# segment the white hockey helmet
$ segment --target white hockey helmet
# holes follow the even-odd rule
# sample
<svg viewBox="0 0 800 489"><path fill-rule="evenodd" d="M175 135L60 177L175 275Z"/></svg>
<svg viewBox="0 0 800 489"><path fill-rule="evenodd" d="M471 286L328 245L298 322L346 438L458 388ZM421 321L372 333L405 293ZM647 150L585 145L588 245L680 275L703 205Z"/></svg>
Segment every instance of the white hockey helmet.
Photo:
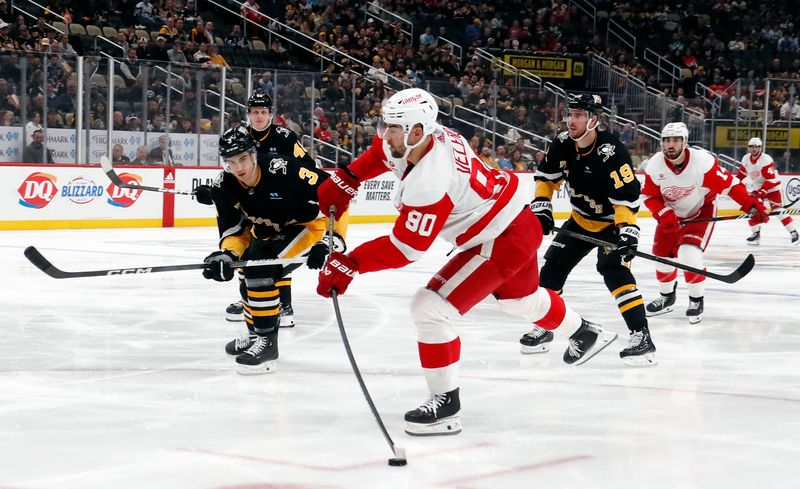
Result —
<svg viewBox="0 0 800 489"><path fill-rule="evenodd" d="M762 141L761 139L757 137L752 137L748 142L748 146L753 146L762 147L763 145Z"/></svg>
<svg viewBox="0 0 800 489"><path fill-rule="evenodd" d="M668 137L679 137L683 138L685 145L688 141L689 134L687 126L682 122L672 122L665 125L661 133L661 141Z"/></svg>
<svg viewBox="0 0 800 489"><path fill-rule="evenodd" d="M400 125L407 135L416 124L421 124L424 135L432 134L437 128L438 105L432 95L426 91L418 88L411 88L397 92L384 102L382 109L382 115L383 123L387 125Z"/></svg>

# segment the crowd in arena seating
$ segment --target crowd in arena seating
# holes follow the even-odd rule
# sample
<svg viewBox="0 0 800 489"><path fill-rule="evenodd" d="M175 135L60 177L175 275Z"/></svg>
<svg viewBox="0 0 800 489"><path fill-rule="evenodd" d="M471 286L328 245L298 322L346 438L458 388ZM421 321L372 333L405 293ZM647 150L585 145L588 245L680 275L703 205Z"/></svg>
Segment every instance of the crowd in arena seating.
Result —
<svg viewBox="0 0 800 489"><path fill-rule="evenodd" d="M474 141L476 151L494 166L533 169L541 152L532 149L534 142L512 129L498 138L481 129L488 117L550 139L563 129L564 105L554 106L541 91L517 87L513 79L497 80L489 65L473 55L475 49L598 54L684 104L703 110L709 117L731 117L737 107L763 111L763 78L800 78L800 43L795 22L798 15L776 0L749 5L743 0L721 0L699 3L600 0L594 4L680 68L682 80L677 86L661 84L656 71L632 56L625 46L607 44L587 14L565 0L509 0L501 3L460 0L379 0L376 5L413 21L414 36L405 31L404 24L372 7L366 16L361 2L312 0L220 2L234 13L239 12L247 21L209 2L199 12L194 0L131 0L111 3L53 1L32 26L22 14L10 25L0 24L0 52L23 50L33 59L44 53L50 54L47 89L33 74L23 95L12 81L19 59L12 56L0 60L0 122L21 123L20 96L27 101L27 121L44 120L46 127L74 127L75 78L70 55L99 49L122 60L114 70L124 84L115 95L112 126L116 129L217 133L220 122L216 93L221 85L219 66L315 70L317 75L294 73L273 81L273 71L262 71L254 83L276 96L276 120L323 142L316 149L326 160L346 161L345 152L358 154L369 141L382 98L402 85L423 86L444 98L471 109L469 117L442 121L456 127ZM790 82L773 85L770 99L774 119L800 118L800 104L795 104ZM108 110L101 89L92 89L88 126L101 130L108 125ZM256 25L269 25L325 57L322 64L274 37ZM72 23L103 28L102 34L114 43L101 42L68 26ZM615 127L633 152L641 145L631 127ZM152 68L155 62L173 62L171 78ZM238 124L245 111L229 106L227 123ZM732 81L748 77L755 82L737 93ZM60 34L50 27L59 21L67 25L69 34ZM245 84L234 75L226 81L229 94L234 83ZM98 72L105 73L103 60L98 57ZM696 90L699 82L708 89Z"/></svg>

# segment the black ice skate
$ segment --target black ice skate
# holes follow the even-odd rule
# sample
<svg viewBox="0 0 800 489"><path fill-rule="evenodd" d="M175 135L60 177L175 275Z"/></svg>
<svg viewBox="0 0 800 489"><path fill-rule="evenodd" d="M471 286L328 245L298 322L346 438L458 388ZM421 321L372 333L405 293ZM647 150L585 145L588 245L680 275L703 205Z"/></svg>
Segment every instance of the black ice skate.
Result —
<svg viewBox="0 0 800 489"><path fill-rule="evenodd" d="M532 331L524 334L520 340L521 345L521 353L526 354L545 352L549 351L550 345L554 337L553 332L534 325Z"/></svg>
<svg viewBox="0 0 800 489"><path fill-rule="evenodd" d="M405 414L406 427L405 432L410 435L417 436L448 435L453 435L461 433L459 387L444 394L435 394L426 402L415 410L410 411Z"/></svg>
<svg viewBox="0 0 800 489"><path fill-rule="evenodd" d="M616 339L617 333L603 330L599 325L590 322L584 319L581 325L569 339L569 345L564 354L563 359L565 363L573 365L579 365L587 361Z"/></svg>
<svg viewBox="0 0 800 489"><path fill-rule="evenodd" d="M791 242L792 246L797 246L800 242L800 234L798 234L798 231L794 230L790 232Z"/></svg>
<svg viewBox="0 0 800 489"><path fill-rule="evenodd" d="M625 364L635 366L651 366L657 363L654 357L656 349L651 339L648 327L645 327L640 331L631 332L628 347L624 349L620 352L620 356Z"/></svg>
<svg viewBox="0 0 800 489"><path fill-rule="evenodd" d="M661 297L652 301L646 305L646 317L655 316L665 314L671 312L676 301L676 295L677 283L675 283L672 292L665 294L661 293Z"/></svg>
<svg viewBox="0 0 800 489"><path fill-rule="evenodd" d="M281 303L281 310L279 316L279 327L284 328L290 328L295 326L295 323L293 315L293 309L291 304L285 305Z"/></svg>
<svg viewBox="0 0 800 489"><path fill-rule="evenodd" d="M226 344L225 350L228 355L236 356L242 354L252 346L256 339L256 335L252 333L244 334Z"/></svg>
<svg viewBox="0 0 800 489"><path fill-rule="evenodd" d="M689 307L686 311L686 316L688 316L690 324L695 324L700 322L702 318L702 314L704 309L704 304L703 297L690 297Z"/></svg>
<svg viewBox="0 0 800 489"><path fill-rule="evenodd" d="M746 241L748 245L756 246L760 245L760 230L758 230L753 232L753 233L750 237L746 238Z"/></svg>
<svg viewBox="0 0 800 489"><path fill-rule="evenodd" d="M235 358L238 368L238 373L246 375L253 374L269 373L275 370L277 362L276 361L279 355L277 341L277 332L262 336L256 336L252 345L244 352Z"/></svg>
<svg viewBox="0 0 800 489"><path fill-rule="evenodd" d="M244 321L244 306L242 301L238 301L229 305L226 309L226 320L232 322L240 322Z"/></svg>

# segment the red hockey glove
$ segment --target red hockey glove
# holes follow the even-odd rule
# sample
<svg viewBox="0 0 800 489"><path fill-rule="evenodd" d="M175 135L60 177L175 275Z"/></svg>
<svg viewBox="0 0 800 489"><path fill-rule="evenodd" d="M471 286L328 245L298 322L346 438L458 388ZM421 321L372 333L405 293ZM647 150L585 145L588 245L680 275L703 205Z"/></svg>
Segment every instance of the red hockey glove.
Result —
<svg viewBox="0 0 800 489"><path fill-rule="evenodd" d="M769 218L769 211L762 200L754 198L748 203L747 203L741 208L743 212L749 213L751 216L748 221L750 226L754 226L768 222Z"/></svg>
<svg viewBox="0 0 800 489"><path fill-rule="evenodd" d="M325 181L318 187L318 193L319 207L324 215L329 215L331 205L336 206L336 220L340 219L349 206L350 202L355 196L360 185L358 178L350 170L345 167L340 167Z"/></svg>
<svg viewBox="0 0 800 489"><path fill-rule="evenodd" d="M658 223L664 233L671 234L677 233L681 228L678 218L672 209L668 207L664 207L661 211L654 215Z"/></svg>
<svg viewBox="0 0 800 489"><path fill-rule="evenodd" d="M767 197L767 193L764 189L760 189L750 193L750 196L756 199L763 200Z"/></svg>
<svg viewBox="0 0 800 489"><path fill-rule="evenodd" d="M324 297L331 297L331 291L335 289L339 295L344 294L347 288L358 272L358 267L356 263L346 255L340 252L334 252L330 256L327 262L320 272L317 293Z"/></svg>

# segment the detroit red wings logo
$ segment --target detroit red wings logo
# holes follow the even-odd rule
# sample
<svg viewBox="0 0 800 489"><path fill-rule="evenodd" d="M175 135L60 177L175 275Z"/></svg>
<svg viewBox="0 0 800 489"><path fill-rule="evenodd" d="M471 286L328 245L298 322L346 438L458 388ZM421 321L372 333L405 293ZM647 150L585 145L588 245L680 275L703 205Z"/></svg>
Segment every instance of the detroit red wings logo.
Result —
<svg viewBox="0 0 800 489"><path fill-rule="evenodd" d="M675 202L680 200L692 194L695 190L695 186L693 185L689 187L680 187L676 186L666 187L662 189L662 194L665 200L671 202Z"/></svg>

